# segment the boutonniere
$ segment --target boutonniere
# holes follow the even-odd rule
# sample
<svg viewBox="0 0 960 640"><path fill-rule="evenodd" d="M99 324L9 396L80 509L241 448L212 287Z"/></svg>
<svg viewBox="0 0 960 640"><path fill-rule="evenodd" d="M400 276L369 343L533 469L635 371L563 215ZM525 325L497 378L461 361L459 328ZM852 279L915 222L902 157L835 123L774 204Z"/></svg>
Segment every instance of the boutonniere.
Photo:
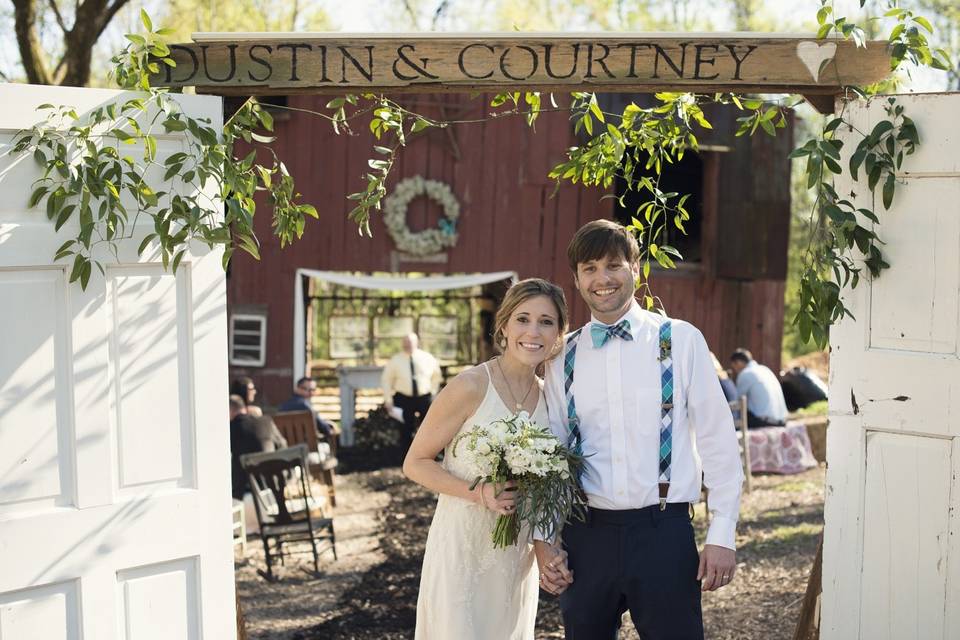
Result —
<svg viewBox="0 0 960 640"><path fill-rule="evenodd" d="M670 339L662 338L659 343L660 352L659 359L661 361L671 358L671 343Z"/></svg>

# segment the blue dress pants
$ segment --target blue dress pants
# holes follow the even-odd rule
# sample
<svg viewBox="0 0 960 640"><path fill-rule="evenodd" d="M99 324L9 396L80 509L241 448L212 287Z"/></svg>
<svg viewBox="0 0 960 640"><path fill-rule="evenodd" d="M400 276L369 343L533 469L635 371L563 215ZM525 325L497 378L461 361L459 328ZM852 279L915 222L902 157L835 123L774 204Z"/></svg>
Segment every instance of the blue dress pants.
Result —
<svg viewBox="0 0 960 640"><path fill-rule="evenodd" d="M589 508L586 522L572 520L564 526L563 540L575 581L560 597L566 640L615 640L623 612L628 611L642 640L703 640L700 582L696 578L699 559L687 503L675 503L661 511L658 505L634 510L612 511Z"/></svg>

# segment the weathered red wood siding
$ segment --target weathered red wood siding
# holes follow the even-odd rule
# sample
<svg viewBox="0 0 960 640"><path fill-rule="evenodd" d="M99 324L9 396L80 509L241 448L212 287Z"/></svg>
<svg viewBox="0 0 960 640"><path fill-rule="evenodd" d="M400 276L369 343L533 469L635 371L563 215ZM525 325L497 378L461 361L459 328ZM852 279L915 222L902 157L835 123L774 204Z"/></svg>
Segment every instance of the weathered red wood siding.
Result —
<svg viewBox="0 0 960 640"><path fill-rule="evenodd" d="M549 168L563 159L565 148L577 144L565 113L542 114L534 135L520 118L503 118L433 131L411 142L401 153L391 182L418 174L448 183L461 202L458 245L448 252L447 264L404 264L403 270L442 273L486 272L515 269L522 277L538 276L555 281L566 289L574 324L583 324L590 315L575 289L566 258L566 246L576 229L589 220L612 217L612 199L600 200L605 191L565 185L558 188L546 177ZM309 220L303 239L281 250L270 231L270 208L262 204L256 217L256 232L262 244L260 262L238 251L232 261L227 296L233 310L249 304L268 310L267 365L244 370L259 384L264 403L275 404L287 397L292 377L292 348L294 275L297 268L368 272L390 270L393 244L379 214L372 219L373 238L359 236L356 225L345 218L352 205L344 196L361 188L374 141L364 117L353 124L355 135L336 135L324 119L296 112L288 120L278 120L276 151L286 164L305 200L316 205L321 219ZM705 262L681 272L658 274L653 284L671 316L689 320L699 327L721 360L736 346L746 346L771 367L779 367L784 283L779 273L763 280L716 280L717 233L704 233ZM490 101L451 95L413 98L407 105L444 119L482 120ZM436 225L438 205L419 198L411 204L407 220L413 229ZM289 106L323 112L326 97L299 96L289 98ZM718 218L728 214L718 209L716 196L704 224L719 229ZM724 190L718 183L725 157L712 164L712 194ZM786 223L790 205L770 214ZM768 252L786 254L786 236Z"/></svg>

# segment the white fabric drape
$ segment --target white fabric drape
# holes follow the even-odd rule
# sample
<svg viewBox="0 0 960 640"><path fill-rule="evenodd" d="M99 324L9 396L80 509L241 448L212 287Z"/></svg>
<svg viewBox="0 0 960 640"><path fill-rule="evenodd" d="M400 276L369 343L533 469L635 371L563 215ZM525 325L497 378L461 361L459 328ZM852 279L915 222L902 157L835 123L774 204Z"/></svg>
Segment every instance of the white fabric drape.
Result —
<svg viewBox="0 0 960 640"><path fill-rule="evenodd" d="M375 276L307 269L297 269L295 276L293 350L293 381L305 375L306 357L304 287L304 278L308 277L343 286L372 290L413 291L431 291L467 288L505 280L516 280L517 276L516 272L508 271L468 275L455 275L451 276L435 275L420 277L398 276Z"/></svg>

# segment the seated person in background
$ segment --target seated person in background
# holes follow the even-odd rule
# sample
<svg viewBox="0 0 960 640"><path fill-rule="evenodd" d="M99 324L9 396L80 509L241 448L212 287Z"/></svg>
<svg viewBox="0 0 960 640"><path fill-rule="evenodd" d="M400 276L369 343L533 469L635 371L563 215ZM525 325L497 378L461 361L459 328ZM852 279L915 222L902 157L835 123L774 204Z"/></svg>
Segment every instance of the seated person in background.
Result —
<svg viewBox="0 0 960 640"><path fill-rule="evenodd" d="M747 397L748 417L748 428L767 426L782 426L786 424L787 410L782 389L778 378L769 368L754 361L750 352L742 348L736 350L730 357L730 365L736 376L736 386L739 397Z"/></svg>
<svg viewBox="0 0 960 640"><path fill-rule="evenodd" d="M286 447L286 442L269 417L249 415L242 396L233 394L229 399L232 492L235 499L242 500L245 492L249 491L248 478L241 465L239 459L242 454L270 451Z"/></svg>
<svg viewBox="0 0 960 640"><path fill-rule="evenodd" d="M256 387L252 379L246 376L242 376L232 381L229 391L230 395L238 395L244 403L247 409L247 413L252 416L262 416L262 409L254 404L254 400L257 393Z"/></svg>
<svg viewBox="0 0 960 640"><path fill-rule="evenodd" d="M317 414L310 401L317 389L317 383L309 377L301 377L297 382L292 396L278 407L278 411L282 412L295 411L309 411L315 420L318 436L325 441L330 440L336 433L335 427Z"/></svg>
<svg viewBox="0 0 960 640"><path fill-rule="evenodd" d="M711 350L710 355L718 377L721 388L728 403L736 401L738 397L737 389L735 384L712 351Z"/></svg>

